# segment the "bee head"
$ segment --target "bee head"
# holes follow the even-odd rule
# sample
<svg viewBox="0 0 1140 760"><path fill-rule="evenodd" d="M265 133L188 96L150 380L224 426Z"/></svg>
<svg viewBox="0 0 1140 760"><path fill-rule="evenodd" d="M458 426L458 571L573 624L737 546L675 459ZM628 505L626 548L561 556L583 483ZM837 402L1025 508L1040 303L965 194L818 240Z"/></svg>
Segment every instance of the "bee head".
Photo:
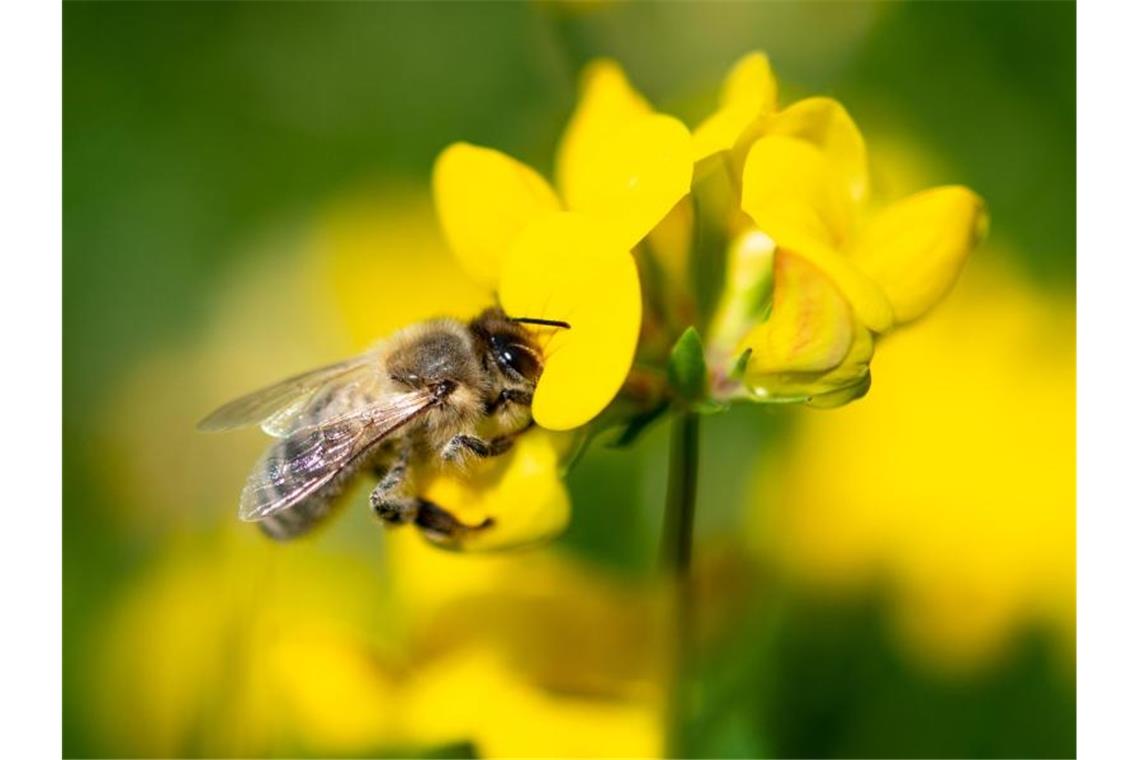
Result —
<svg viewBox="0 0 1140 760"><path fill-rule="evenodd" d="M489 308L472 321L470 325L472 332L481 343L486 353L504 375L517 382L535 383L541 374L543 367L542 353L533 336L523 325L527 323L566 328L570 327L566 323L524 318L509 318L500 308Z"/></svg>

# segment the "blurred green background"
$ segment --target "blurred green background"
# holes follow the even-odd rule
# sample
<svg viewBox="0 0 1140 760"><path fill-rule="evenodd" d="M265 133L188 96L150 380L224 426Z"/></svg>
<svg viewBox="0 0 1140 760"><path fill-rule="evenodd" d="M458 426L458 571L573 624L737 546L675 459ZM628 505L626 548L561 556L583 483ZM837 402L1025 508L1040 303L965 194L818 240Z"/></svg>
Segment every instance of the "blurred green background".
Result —
<svg viewBox="0 0 1140 760"><path fill-rule="evenodd" d="M888 198L940 182L969 184L988 201L992 232L941 315L883 346L870 397L838 412L750 409L711 420L705 431L697 547L703 621L699 711L686 733L694 756L1067 756L1075 753L1074 574L1075 5L1066 3L589 3L64 3L64 742L66 755L575 754L552 736L593 731L592 752L617 755L655 746L653 662L640 663L641 633L626 604L594 604L593 598L651 598L664 487L665 431L655 428L634 450L593 449L570 479L575 508L570 530L539 558L510 557L478 571L407 548L447 592L406 587L409 560L356 503L328 530L297 547L269 547L233 517L237 494L260 441L196 437L193 421L225 396L341 354L416 316L414 305L388 305L390 287L425 286L414 265L442 267L428 199L431 162L454 139L498 147L549 174L557 139L574 103L577 71L592 56L613 56L655 105L693 124L713 106L722 75L747 50L768 52L786 103L806 94L831 94L845 103L866 134L878 191ZM438 735L409 718L352 721L357 707L447 700L512 706L527 730L484 716ZM581 603L583 662L546 640ZM502 598L491 576L544 562L531 592ZM470 296L445 288L418 308L471 308ZM495 621L458 644L456 631L486 608Z"/></svg>

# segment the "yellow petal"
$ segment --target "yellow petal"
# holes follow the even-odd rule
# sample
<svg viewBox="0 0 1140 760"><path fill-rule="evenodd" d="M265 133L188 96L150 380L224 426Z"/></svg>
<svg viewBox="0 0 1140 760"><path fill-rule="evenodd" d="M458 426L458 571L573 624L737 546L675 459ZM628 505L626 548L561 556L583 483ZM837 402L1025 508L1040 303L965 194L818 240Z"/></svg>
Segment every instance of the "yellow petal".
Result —
<svg viewBox="0 0 1140 760"><path fill-rule="evenodd" d="M887 332L894 325L894 316L891 305L882 289L865 273L853 265L851 260L834 249L806 237L787 236L780 243L780 247L794 252L810 261L828 276L848 300L859 322L877 333Z"/></svg>
<svg viewBox="0 0 1140 760"><path fill-rule="evenodd" d="M649 233L689 191L692 178L691 137L681 122L666 115L651 114L634 117L621 123L616 123L596 140L582 145L574 155L574 163L564 167L564 198L567 208L606 220L619 235L623 245L630 249Z"/></svg>
<svg viewBox="0 0 1140 760"><path fill-rule="evenodd" d="M501 457L475 462L469 471L457 474L450 468L434 476L424 488L422 496L445 509L467 525L479 525L487 518L494 520L490 526L472 532L458 539L457 548L475 551L493 550L524 545L559 534L568 522L570 511L569 495L561 479L559 457L568 447L570 435L535 429L520 435L510 452Z"/></svg>
<svg viewBox="0 0 1140 760"><path fill-rule="evenodd" d="M845 300L819 270L797 256L779 252L776 259L772 315L767 322L756 327L740 344L739 351L749 348L753 351L745 372L745 382L759 397L785 401L796 400L821 409L840 406L865 395L870 386L869 364L874 351L874 336L868 329L853 319Z"/></svg>
<svg viewBox="0 0 1140 760"><path fill-rule="evenodd" d="M436 161L433 177L433 186L437 211L442 228L456 257L472 277L490 288L497 287L503 259L512 240L533 218L559 210L559 202L549 184L534 170L498 151L457 142L444 150Z"/></svg>
<svg viewBox="0 0 1140 760"><path fill-rule="evenodd" d="M742 206L762 230L780 242L779 234L789 230L809 235L839 248L847 236L853 213L850 197L844 191L840 177L818 147L804 140L783 136L773 136L759 139L749 151L742 177Z"/></svg>
<svg viewBox="0 0 1140 760"><path fill-rule="evenodd" d="M853 262L877 282L889 298L898 322L907 322L920 317L947 293L955 281L968 255L984 235L987 220L983 200L969 189L961 186L946 186L920 192L891 205L872 218L854 246L851 255Z"/></svg>
<svg viewBox="0 0 1140 760"><path fill-rule="evenodd" d="M819 148L826 161L839 176L852 201L859 203L866 197L868 182L867 156L864 140L857 126L844 107L834 99L823 97L812 97L797 102L777 113L767 124L765 130L767 135L779 135L801 139Z"/></svg>
<svg viewBox="0 0 1140 760"><path fill-rule="evenodd" d="M696 128L693 135L694 147L694 161L698 161L715 153L731 149L746 128L762 116L776 109L777 95L777 84L766 55L754 51L741 59L732 69L725 81L717 110Z"/></svg>
<svg viewBox="0 0 1140 760"><path fill-rule="evenodd" d="M851 345L854 327L849 304L827 277L809 262L795 255L780 251L776 254L773 266L773 298L771 314L768 319L751 330L741 343L740 350L750 348L752 353L747 365L746 376L752 384L757 384L760 376L789 372L824 372L838 366L847 354Z"/></svg>
<svg viewBox="0 0 1140 760"><path fill-rule="evenodd" d="M694 205L691 197L684 197L648 234L648 244L656 262L672 285L690 288L690 267L695 219Z"/></svg>
<svg viewBox="0 0 1140 760"><path fill-rule="evenodd" d="M610 228L593 218L567 211L537 220L517 238L506 260L499 293L502 306L509 315L567 321L571 329L541 329L537 337L544 350L545 366L535 392L532 409L536 424L557 431L581 426L598 414L619 391L631 366L640 328L641 302L639 281L632 255Z"/></svg>
<svg viewBox="0 0 1140 760"><path fill-rule="evenodd" d="M565 130L556 159L556 180L562 195L566 198L566 187L577 183L577 175L583 162L582 153L593 153L598 143L603 143L616 127L626 124L636 117L650 114L652 110L643 97L632 88L619 65L610 59L600 59L592 62L583 70L580 81L578 104Z"/></svg>
<svg viewBox="0 0 1140 760"><path fill-rule="evenodd" d="M775 136L761 139L749 151L743 177L742 208L763 232L775 241L780 248L792 251L809 260L829 277L849 301L859 321L877 333L890 329L893 319L890 303L876 283L837 251L847 233L851 215L851 201L837 175L826 162L822 153L816 146L795 138Z"/></svg>
<svg viewBox="0 0 1140 760"><path fill-rule="evenodd" d="M874 352L874 336L866 329L857 325L853 337L851 348L841 364L803 389L808 395L805 404L818 408L833 408L844 405L865 395L870 388L871 378L869 365Z"/></svg>

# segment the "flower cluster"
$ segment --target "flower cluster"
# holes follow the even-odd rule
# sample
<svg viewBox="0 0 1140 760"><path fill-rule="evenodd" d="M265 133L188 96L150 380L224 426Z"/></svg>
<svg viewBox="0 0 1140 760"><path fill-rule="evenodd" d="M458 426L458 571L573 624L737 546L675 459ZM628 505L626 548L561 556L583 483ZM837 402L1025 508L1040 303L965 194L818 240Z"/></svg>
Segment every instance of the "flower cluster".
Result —
<svg viewBox="0 0 1140 760"><path fill-rule="evenodd" d="M628 424L673 404L704 411L722 410L733 402L797 402L835 407L867 393L875 341L893 329L920 317L945 295L986 228L983 202L962 186L933 188L870 213L867 155L863 137L840 102L816 96L780 108L775 80L765 55L752 52L730 71L717 109L691 132L678 119L656 112L612 61L596 61L584 71L579 101L557 151L554 185L534 170L496 150L460 142L445 149L436 163L433 185L440 224L457 259L512 315L569 322L574 329L538 333L546 364L535 393L532 413L540 431L524 436L517 462L534 479L557 476L558 461L571 446L553 439L543 447L524 439L594 425ZM511 501L537 529L514 534L513 542L560 529L568 504L559 488L533 489L555 505L559 519L535 518L541 511L518 489ZM436 486L449 503L475 501L487 517L495 506L472 496L470 476L443 475ZM696 284L721 269L720 285L702 310ZM513 462L506 462L488 482L510 482ZM482 536L487 547L503 541ZM512 522L497 512L496 525Z"/></svg>

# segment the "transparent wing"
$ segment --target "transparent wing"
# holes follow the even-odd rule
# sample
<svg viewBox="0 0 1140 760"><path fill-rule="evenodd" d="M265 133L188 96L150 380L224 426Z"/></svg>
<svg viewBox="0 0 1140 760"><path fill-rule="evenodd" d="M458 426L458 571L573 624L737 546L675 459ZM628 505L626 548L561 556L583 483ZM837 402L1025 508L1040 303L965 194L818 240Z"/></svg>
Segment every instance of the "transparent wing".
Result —
<svg viewBox="0 0 1140 760"><path fill-rule="evenodd" d="M273 437L284 438L336 422L358 416L375 407L385 406L394 395L391 381L381 371L380 362L373 361L351 368L329 380L313 391L300 396L288 405L261 421L261 429Z"/></svg>
<svg viewBox="0 0 1140 760"><path fill-rule="evenodd" d="M370 353L293 376L274 384L247 394L224 405L207 416L198 423L197 428L203 431L222 431L254 424L273 422L275 428L283 428L287 419L301 412L315 393L329 384L350 374L360 371L376 361L374 354Z"/></svg>
<svg viewBox="0 0 1140 760"><path fill-rule="evenodd" d="M239 514L243 520L258 521L289 507L312 495L342 472L360 456L434 404L437 397L429 389L407 393L390 394L373 406L335 418L326 419L318 425L303 427L269 448L254 468L241 495Z"/></svg>

